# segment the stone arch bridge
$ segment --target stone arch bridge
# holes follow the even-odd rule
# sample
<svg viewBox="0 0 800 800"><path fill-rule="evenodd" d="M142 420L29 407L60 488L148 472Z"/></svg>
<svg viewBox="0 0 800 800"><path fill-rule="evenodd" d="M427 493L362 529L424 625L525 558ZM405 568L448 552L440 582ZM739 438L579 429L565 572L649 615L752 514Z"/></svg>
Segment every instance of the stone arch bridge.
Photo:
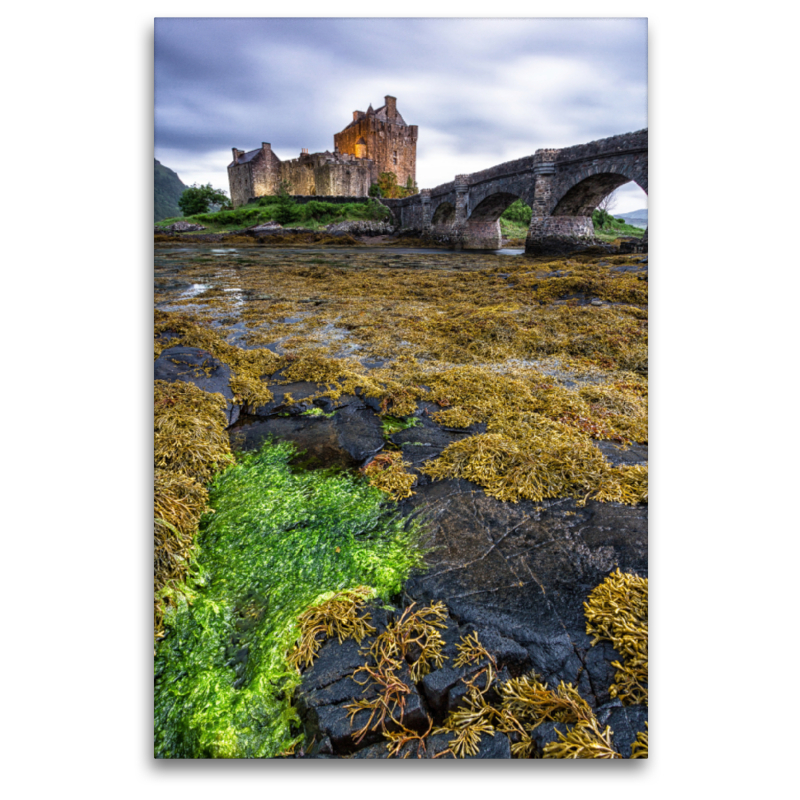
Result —
<svg viewBox="0 0 800 800"><path fill-rule="evenodd" d="M501 246L499 216L518 198L531 206L533 213L526 240L525 253L533 255L561 254L595 243L592 213L602 199L623 184L633 181L648 193L648 130L644 129L562 149L540 149L531 155L468 175L457 175L454 181L403 199L382 201L391 208L401 229L412 231L452 243L456 249L494 250ZM647 230L642 244L647 249Z"/></svg>

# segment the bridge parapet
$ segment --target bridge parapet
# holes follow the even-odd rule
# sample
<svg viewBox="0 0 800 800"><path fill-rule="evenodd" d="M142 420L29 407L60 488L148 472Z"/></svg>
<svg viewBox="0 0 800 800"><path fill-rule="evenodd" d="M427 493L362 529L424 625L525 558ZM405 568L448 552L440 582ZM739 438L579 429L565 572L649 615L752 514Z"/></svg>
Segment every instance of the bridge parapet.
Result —
<svg viewBox="0 0 800 800"><path fill-rule="evenodd" d="M604 157L618 157L629 152L647 152L648 146L648 128L638 131L605 138L584 144L567 147L557 151L556 162L559 167L564 166L572 162Z"/></svg>

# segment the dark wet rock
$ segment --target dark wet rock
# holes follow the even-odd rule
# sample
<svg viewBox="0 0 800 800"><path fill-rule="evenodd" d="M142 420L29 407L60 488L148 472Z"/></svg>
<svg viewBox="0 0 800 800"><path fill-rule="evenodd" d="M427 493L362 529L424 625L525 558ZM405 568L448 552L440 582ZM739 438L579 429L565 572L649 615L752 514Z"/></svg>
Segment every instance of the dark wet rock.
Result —
<svg viewBox="0 0 800 800"><path fill-rule="evenodd" d="M624 237L619 240L618 251L620 253L641 253L647 251L647 245L642 239L635 237Z"/></svg>
<svg viewBox="0 0 800 800"><path fill-rule="evenodd" d="M370 722L371 710L362 710L351 715L345 704L314 707L308 708L304 721L307 738L321 738L329 736L334 753L344 755L363 745L368 745L383 740L382 726L378 724L378 714ZM394 709L395 722L387 716L384 722L387 731L399 730L399 723L409 730L424 732L429 728L430 720L422 699L406 672L405 681L409 689L403 707Z"/></svg>
<svg viewBox="0 0 800 800"><path fill-rule="evenodd" d="M479 752L475 755L469 755L465 757L468 759L511 759L510 741L505 733L495 732L494 735L482 733L479 745Z"/></svg>
<svg viewBox="0 0 800 800"><path fill-rule="evenodd" d="M634 444L627 448L621 446L611 441L596 441L594 443L601 451L605 457L613 466L626 465L646 465L648 462L648 444Z"/></svg>
<svg viewBox="0 0 800 800"><path fill-rule="evenodd" d="M234 451L249 451L258 449L268 439L291 441L300 453L295 460L296 465L312 468L333 466L344 468L350 468L357 465L350 455L341 447L336 429L332 419L320 416L275 416L267 418L243 416L237 425L229 430L231 446Z"/></svg>
<svg viewBox="0 0 800 800"><path fill-rule="evenodd" d="M307 754L307 757L316 758L333 755L333 749L330 737L326 736L319 741L315 741L312 745Z"/></svg>
<svg viewBox="0 0 800 800"><path fill-rule="evenodd" d="M610 267L610 271L619 273L648 271L646 261L644 265L640 263L622 264L614 265Z"/></svg>
<svg viewBox="0 0 800 800"><path fill-rule="evenodd" d="M351 719L348 709L342 704L311 709L304 720L306 736L313 738L329 738L334 755L346 755L356 748L356 740L359 736L360 727L366 723L369 716L367 712L359 712L356 717L366 715L366 719L358 720L360 726ZM358 743L360 745L368 745L379 741L383 739L381 731L366 731Z"/></svg>
<svg viewBox="0 0 800 800"><path fill-rule="evenodd" d="M615 681L616 667L612 666L614 661L622 662L622 657L613 647L610 642L600 641L595 645L588 648L583 657L585 667L589 677L593 693L599 706L605 705L612 701L610 693L610 687Z"/></svg>
<svg viewBox="0 0 800 800"><path fill-rule="evenodd" d="M154 379L172 382L180 381L191 383L206 392L222 394L227 402L228 425L236 422L240 414L240 406L233 403L233 394L229 384L232 373L231 368L216 358L208 351L195 347L177 346L164 350L154 364Z"/></svg>
<svg viewBox="0 0 800 800"><path fill-rule="evenodd" d="M441 409L433 404L427 404L415 418L418 423L389 437L391 442L403 448L403 458L412 465L411 471L418 475L418 485L429 484L432 479L418 472L418 468L427 461L437 458L448 445L479 432L485 432L485 426L474 426L469 429L446 428L438 424L430 418L430 414ZM429 410L432 405L433 411Z"/></svg>
<svg viewBox="0 0 800 800"><path fill-rule="evenodd" d="M364 665L366 659L360 652L359 646L354 640L348 639L340 643L335 638L325 642L319 652L317 658L309 669L303 674L303 688L310 692L319 690L353 674L360 667Z"/></svg>
<svg viewBox="0 0 800 800"><path fill-rule="evenodd" d="M531 731L531 738L534 742L537 753L541 756L546 745L551 743L560 741L558 733L566 735L572 726L559 722L545 721Z"/></svg>
<svg viewBox="0 0 800 800"><path fill-rule="evenodd" d="M361 466L368 458L381 450L385 444L380 419L353 398L341 398L346 403L352 403L338 409L333 417L305 413L315 408L308 402L286 407L285 411L275 413L271 416L245 416L237 426L231 429L230 435L232 449L240 451L255 450L269 438L292 441L302 455L297 462L309 468L324 466L338 466L346 468ZM293 396L296 400L302 397L301 392L305 389ZM262 406L259 411L270 407Z"/></svg>
<svg viewBox="0 0 800 800"><path fill-rule="evenodd" d="M422 741L414 740L405 744L395 757L409 759L452 759L456 757L449 750L449 744L452 734L440 733L425 737ZM482 734L479 744L479 752L475 755L467 755L464 759L511 759L510 741L504 733L497 732L493 735L489 734ZM375 758L382 759L389 758L389 749L384 741L363 748L351 756L355 759L364 759Z"/></svg>
<svg viewBox="0 0 800 800"><path fill-rule="evenodd" d="M615 698L595 709L594 714L602 730L607 724L611 713L614 709L622 707L622 702L617 698Z"/></svg>
<svg viewBox="0 0 800 800"><path fill-rule="evenodd" d="M447 712L449 691L461 680L462 671L446 665L425 676L422 681L422 688L429 706L438 717L442 717Z"/></svg>
<svg viewBox="0 0 800 800"><path fill-rule="evenodd" d="M497 501L469 482L447 480L418 487L416 495L400 505L406 514L423 508L429 531L426 544L432 548L427 557L427 573L410 578L405 587L406 595L422 603L442 599L461 624L472 623L478 630L489 630L518 644L529 655L530 667L553 687L561 680L573 683L594 707L599 703L592 686L607 700L609 649L589 656L591 638L587 635L583 604L592 590L617 568L647 577L647 508L590 502L582 509L571 499L510 504Z"/></svg>
<svg viewBox="0 0 800 800"><path fill-rule="evenodd" d="M354 405L348 405L337 412L333 419L340 447L347 452L355 462L360 463L381 450L385 443L381 421L372 410Z"/></svg>
<svg viewBox="0 0 800 800"><path fill-rule="evenodd" d="M373 397L363 396L363 402L366 406L374 411L374 412L379 413L382 411L382 407L381 400L377 398Z"/></svg>
<svg viewBox="0 0 800 800"><path fill-rule="evenodd" d="M295 704L301 717L306 716L308 711L326 706L352 702L355 698L371 700L377 696L375 688L365 683L368 677L366 673L362 671L356 674L357 680L352 676L342 678L320 689L296 692ZM356 666L354 674L358 668Z"/></svg>
<svg viewBox="0 0 800 800"><path fill-rule="evenodd" d="M631 752L631 746L636 739L637 733L647 731L645 724L648 719L648 708L644 706L622 706L611 711L605 724L611 727L613 732L612 743L624 758L630 758Z"/></svg>
<svg viewBox="0 0 800 800"><path fill-rule="evenodd" d="M527 650L514 640L503 636L495 630L488 628L481 628L476 631L481 643L487 651L496 661L499 667L508 667L512 674L518 675L530 669L530 656Z"/></svg>
<svg viewBox="0 0 800 800"><path fill-rule="evenodd" d="M286 384L267 383L275 398L269 403L258 407L231 434L232 448L239 450L257 449L269 437L290 440L316 465L360 466L368 458L381 450L385 443L380 419L355 396L343 395L336 400L318 398L312 402L306 399L325 389L323 385L311 382L298 382ZM333 417L312 414L315 408L328 415L335 412ZM291 395L292 403L287 403L286 394Z"/></svg>
<svg viewBox="0 0 800 800"><path fill-rule="evenodd" d="M455 711L466 705L466 700L469 690L468 682L472 683L482 691L486 688L488 680L488 674L485 670L486 662L484 661L475 666L461 668L462 676L452 687L448 692L447 705L447 712ZM511 677L507 669L503 668L495 677L495 682L485 696L487 703L497 705L502 701L497 689L498 685L507 682Z"/></svg>

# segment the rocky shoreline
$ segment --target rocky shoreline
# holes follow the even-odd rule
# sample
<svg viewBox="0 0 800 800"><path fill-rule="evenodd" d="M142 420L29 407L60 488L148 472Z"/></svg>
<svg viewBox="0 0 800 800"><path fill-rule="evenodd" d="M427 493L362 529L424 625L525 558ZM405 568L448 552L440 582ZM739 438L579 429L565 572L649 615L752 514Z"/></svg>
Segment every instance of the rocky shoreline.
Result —
<svg viewBox="0 0 800 800"><path fill-rule="evenodd" d="M453 243L450 234L424 233L417 231L398 231L393 225L370 221L348 221L331 225L316 231L300 227L285 228L274 222L224 233L202 233L206 229L200 225L180 221L167 227L154 226L154 244L181 243L220 243L230 245L253 244L279 246L356 246L417 247L431 249L453 250ZM639 240L632 238L623 238L617 245L604 243L598 240L583 251L610 254L643 252ZM501 247L525 248L525 239L502 239ZM574 242L564 241L555 249L560 253L573 253L576 248Z"/></svg>
<svg viewBox="0 0 800 800"><path fill-rule="evenodd" d="M464 707L469 683L487 664L454 667L458 643L475 634L493 661L498 685L533 671L553 689L562 681L574 685L601 725L611 727L615 749L626 759L637 734L645 731L646 705L624 706L609 693L621 655L606 641L593 645L587 632L583 606L590 592L615 569L647 577L647 507L588 501L583 507L573 499L503 502L487 495L480 487L462 479L433 480L419 471L419 465L439 455L450 443L484 431L485 423L458 430L435 422L430 415L442 409L434 403L421 403L415 415L416 425L387 436L376 400L359 393L308 401L326 387L314 382L284 383L280 372L264 378L275 399L259 408L236 405L230 386L232 369L201 348L180 346L164 349L155 363L156 380L189 382L208 392L219 392L227 399L228 432L233 452L254 450L271 437L292 441L303 453L302 466L362 469L385 448L400 449L416 479L414 495L398 503L398 512L409 519L422 516L426 523L426 570L410 577L393 608L369 607L376 633L363 642L327 640L314 664L305 671L294 701L305 726L306 745L297 749L295 758L383 758L389 753L380 725L367 726L368 711L349 714L348 705L371 696L362 670L371 663L368 651L375 638L408 609L444 603L446 611L444 663L415 682L405 670L401 723L415 735L395 753L400 757L451 757L448 734L434 732L448 714ZM611 463L646 464L647 445L622 449L608 441L595 444ZM499 732L481 737L477 758L510 758L513 737ZM534 754L539 755L567 729L563 723L545 722L535 729Z"/></svg>

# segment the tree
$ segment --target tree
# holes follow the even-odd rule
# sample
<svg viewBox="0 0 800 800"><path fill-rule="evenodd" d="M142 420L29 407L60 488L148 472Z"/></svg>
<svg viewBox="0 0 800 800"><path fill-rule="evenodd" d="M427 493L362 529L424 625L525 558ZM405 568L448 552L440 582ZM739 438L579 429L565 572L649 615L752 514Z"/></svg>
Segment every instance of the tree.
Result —
<svg viewBox="0 0 800 800"><path fill-rule="evenodd" d="M184 216L188 216L208 212L211 205L219 205L224 208L229 205L229 200L224 191L215 189L209 183L203 186L196 184L185 189L178 201L178 206Z"/></svg>
<svg viewBox="0 0 800 800"><path fill-rule="evenodd" d="M597 206L592 220L597 224L595 220L599 220L599 227L602 228L613 218L611 212L617 203L617 190L614 190L603 198Z"/></svg>
<svg viewBox="0 0 800 800"><path fill-rule="evenodd" d="M419 190L414 179L409 175L406 183L405 190L405 196L410 196L418 193Z"/></svg>

